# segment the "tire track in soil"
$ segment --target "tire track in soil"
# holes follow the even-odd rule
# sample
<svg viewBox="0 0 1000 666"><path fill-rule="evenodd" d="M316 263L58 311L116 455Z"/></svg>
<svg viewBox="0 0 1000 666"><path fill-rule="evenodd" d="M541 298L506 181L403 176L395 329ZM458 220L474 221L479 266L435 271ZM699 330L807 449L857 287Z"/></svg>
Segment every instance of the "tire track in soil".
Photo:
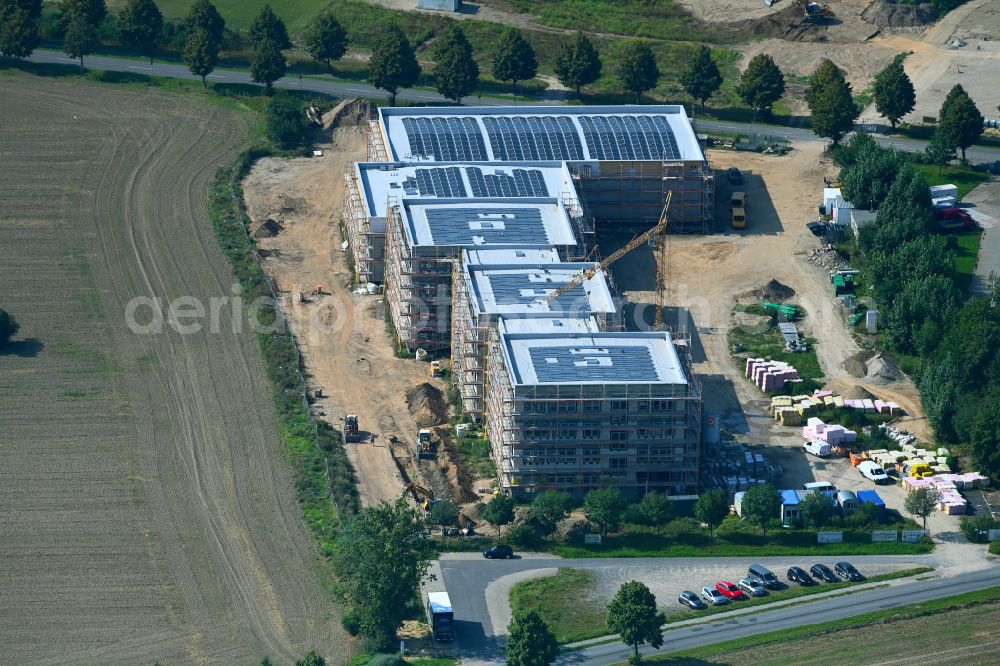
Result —
<svg viewBox="0 0 1000 666"><path fill-rule="evenodd" d="M230 161L245 132L240 121L225 111L155 94L126 95L97 86L99 103L80 104L71 94L50 83L35 97L87 118L111 139L94 160L91 202L85 194L76 203L79 217L97 226L91 238L92 269L123 368L150 352L155 356L155 378L122 372L138 446L130 462L135 478L144 479L135 508L157 567L172 623L184 636L184 655L193 663L248 663L265 654L290 662L314 646L328 655L335 644L342 655L344 642L336 621L336 610L324 596L311 559L315 556L291 493L289 473L282 458L255 340L249 329L234 335L232 318L223 313L219 334L180 335L169 329L159 336L136 336L126 329L121 313L133 294L160 298L229 296L234 279L216 245L206 213L206 190L217 165ZM60 663L129 663L157 656L154 645L176 658L177 639L146 637L77 653Z"/></svg>

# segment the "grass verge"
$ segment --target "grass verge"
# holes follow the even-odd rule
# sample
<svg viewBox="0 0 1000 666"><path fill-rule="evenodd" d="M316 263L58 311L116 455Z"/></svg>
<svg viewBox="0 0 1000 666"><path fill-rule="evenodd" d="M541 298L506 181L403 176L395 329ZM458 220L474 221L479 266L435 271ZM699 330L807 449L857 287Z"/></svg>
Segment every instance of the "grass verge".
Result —
<svg viewBox="0 0 1000 666"><path fill-rule="evenodd" d="M810 393L815 389L822 387L824 376L815 349L816 339L807 339L810 348L804 352L790 352L786 350L784 339L778 327L778 319L772 315L767 323L753 330L737 326L730 330L729 341L732 345L740 344L743 348L742 352L733 354L734 363L742 370L747 358L765 358L792 364L803 381L794 385L792 390L796 393Z"/></svg>
<svg viewBox="0 0 1000 666"><path fill-rule="evenodd" d="M576 569L560 568L556 575L524 581L514 586L510 593L511 610L531 609L537 611L555 635L559 643L569 643L606 635L608 631L606 623L607 613L605 606L594 598L596 590L596 575L590 571Z"/></svg>
<svg viewBox="0 0 1000 666"><path fill-rule="evenodd" d="M958 166L939 167L927 164L915 164L916 168L923 174L930 186L946 184L954 184L958 189L958 195L960 199L977 186L989 178L989 174L966 167Z"/></svg>
<svg viewBox="0 0 1000 666"><path fill-rule="evenodd" d="M955 252L955 282L957 287L963 291L967 291L971 284L974 275L983 234L982 228L973 230L963 231L954 234L955 244L953 248Z"/></svg>
<svg viewBox="0 0 1000 666"><path fill-rule="evenodd" d="M841 651L844 647L860 644L870 653L871 644L857 638L855 631L870 629L878 636L922 636L941 647L940 642L954 638L955 631L964 628L975 635L978 628L967 622L951 621L937 621L933 623L934 635L927 635L925 629L919 632L907 631L908 621L980 607L981 613L972 612L971 616L992 614L1000 604L1000 586L954 596L855 616L823 623L772 632L665 655L650 656L646 661L673 664L736 663L761 663L733 657L754 648L767 648L769 663L865 663L853 661ZM816 652L806 651L806 642L814 638L820 639L813 644ZM991 632L992 623L978 627L979 632ZM705 661L717 657L725 657L723 662ZM828 659L819 662L810 656Z"/></svg>

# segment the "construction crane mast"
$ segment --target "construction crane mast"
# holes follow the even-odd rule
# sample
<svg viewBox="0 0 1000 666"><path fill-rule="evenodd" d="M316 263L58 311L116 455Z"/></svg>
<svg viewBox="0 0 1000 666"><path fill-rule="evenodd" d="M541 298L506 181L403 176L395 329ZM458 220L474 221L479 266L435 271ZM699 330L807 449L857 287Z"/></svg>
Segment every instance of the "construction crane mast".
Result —
<svg viewBox="0 0 1000 666"><path fill-rule="evenodd" d="M544 302L548 303L594 277L598 272L603 270L650 239L656 237L659 256L657 271L655 326L658 331L663 329L664 286L666 277L668 254L666 236L665 231L668 225L668 211L672 196L672 191L668 191L659 221L654 227L636 236L624 246L599 262L594 267L583 270L562 286L551 292L544 298Z"/></svg>

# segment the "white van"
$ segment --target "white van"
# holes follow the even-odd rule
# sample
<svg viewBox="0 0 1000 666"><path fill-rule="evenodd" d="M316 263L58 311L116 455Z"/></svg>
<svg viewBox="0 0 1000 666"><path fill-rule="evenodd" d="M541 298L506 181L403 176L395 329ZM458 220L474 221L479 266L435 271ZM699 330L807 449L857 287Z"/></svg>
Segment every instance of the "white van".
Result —
<svg viewBox="0 0 1000 666"><path fill-rule="evenodd" d="M831 447L827 442L816 440L818 441L810 441L805 443L803 447L805 452L810 453L818 457L827 457L831 455L832 451Z"/></svg>
<svg viewBox="0 0 1000 666"><path fill-rule="evenodd" d="M832 484L828 482L810 482L802 485L802 489L806 491L819 492L837 492L837 488Z"/></svg>
<svg viewBox="0 0 1000 666"><path fill-rule="evenodd" d="M885 472L877 463L870 461L864 461L858 465L859 472L866 478L877 484L890 483L890 478Z"/></svg>

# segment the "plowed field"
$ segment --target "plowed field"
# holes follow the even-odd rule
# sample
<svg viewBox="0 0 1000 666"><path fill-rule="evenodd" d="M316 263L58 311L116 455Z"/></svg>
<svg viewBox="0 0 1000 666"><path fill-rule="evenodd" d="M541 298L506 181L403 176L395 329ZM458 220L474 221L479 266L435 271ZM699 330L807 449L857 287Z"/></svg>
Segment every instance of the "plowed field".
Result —
<svg viewBox="0 0 1000 666"><path fill-rule="evenodd" d="M21 340L0 361L0 663L20 665L162 664L257 664L264 655L288 664L312 648L340 662L346 649L337 611L323 590L313 548L305 533L273 417L273 407L254 335L229 306L220 308L216 326L183 336L165 323L160 334L137 334L126 325L126 306L136 295L171 301L187 295L208 306L213 297L232 297L235 280L215 242L207 212L207 189L217 166L231 161L249 133L239 115L196 96L0 72L0 241L0 304L22 323Z"/></svg>

